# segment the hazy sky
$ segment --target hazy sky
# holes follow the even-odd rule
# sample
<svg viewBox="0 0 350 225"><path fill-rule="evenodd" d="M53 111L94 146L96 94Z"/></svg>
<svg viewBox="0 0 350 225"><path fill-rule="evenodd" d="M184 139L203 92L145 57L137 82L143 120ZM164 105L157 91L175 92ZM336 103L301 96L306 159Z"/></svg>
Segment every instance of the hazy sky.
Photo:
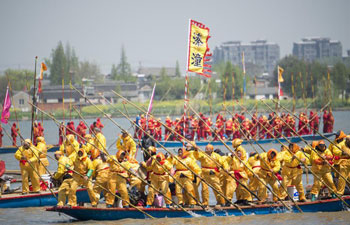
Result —
<svg viewBox="0 0 350 225"><path fill-rule="evenodd" d="M293 0L289 1L273 0L260 0L224 1L216 0L206 1L177 0L173 1L161 0L134 1L100 0L93 1L83 0L62 0L58 1L48 0L0 0L0 71L10 68L33 68L36 54L41 59L50 56L52 50L60 40L64 43L69 42L75 49L80 59L94 61L100 65L102 72L108 73L113 63L118 64L120 57L121 45L125 46L128 59L135 70L141 61L143 66L175 66L176 59L180 61L181 68L185 68L188 21L189 17L208 25L212 37L209 41L209 46L212 50L222 42L232 40L240 40L246 42L258 39L265 39L279 44L282 57L287 54L291 54L293 42L297 41L306 36L323 36L342 41L343 47L343 53L350 48L350 0Z"/></svg>

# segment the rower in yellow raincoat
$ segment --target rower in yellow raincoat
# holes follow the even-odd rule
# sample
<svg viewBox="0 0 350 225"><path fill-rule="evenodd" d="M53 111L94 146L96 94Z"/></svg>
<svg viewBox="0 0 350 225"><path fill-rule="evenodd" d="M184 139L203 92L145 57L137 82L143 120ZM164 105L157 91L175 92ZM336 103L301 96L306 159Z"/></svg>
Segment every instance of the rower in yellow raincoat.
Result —
<svg viewBox="0 0 350 225"><path fill-rule="evenodd" d="M49 162L47 158L47 148L46 143L44 137L38 136L36 142L37 140L37 146L36 146L40 160L40 162L38 162L38 171L40 176L47 173L45 167L47 168L49 166Z"/></svg>
<svg viewBox="0 0 350 225"><path fill-rule="evenodd" d="M55 157L58 162L58 168L56 173L51 177L55 180L59 180L61 179L63 180L61 185L58 190L58 202L57 206L64 206L66 202L67 194L68 193L69 194L70 191L72 186L73 178L73 173L72 168L73 170L72 162L69 157L64 156L62 152L60 151L56 151L55 153ZM70 195L68 195L68 204L70 206L74 205L74 199L75 198Z"/></svg>
<svg viewBox="0 0 350 225"><path fill-rule="evenodd" d="M194 177L193 173L187 168L190 168L195 174L200 174L200 169L195 160L193 160L190 156L189 158L189 153L184 149L179 147L178 152L178 156L172 156L167 159L171 164L175 166L176 170L175 171L174 178L185 188L184 193L185 194L189 193L193 196L195 196L193 185L193 181ZM176 183L175 190L176 188L176 195L178 199L178 204L180 205L184 205L184 203L183 190L181 186ZM189 201L189 204L191 207L196 204L196 200L191 197L188 197Z"/></svg>
<svg viewBox="0 0 350 225"><path fill-rule="evenodd" d="M99 150L95 148L93 148L91 153L92 163L93 175L95 178L95 182L93 188L93 190L95 193L91 202L92 207L97 207L98 202L99 202L101 192L103 189L103 191L106 196L106 190L108 190L108 182L110 179L109 175L109 171L110 167L106 161L104 154L101 154Z"/></svg>
<svg viewBox="0 0 350 225"><path fill-rule="evenodd" d="M90 135L92 134L86 134L84 137L86 140L85 146L84 144L82 147L88 155L91 155L91 151L94 147L94 138Z"/></svg>
<svg viewBox="0 0 350 225"><path fill-rule="evenodd" d="M246 170L247 174L249 178L249 183L248 188L253 192L257 192L259 187L260 182L261 183L258 178L258 173L259 175L261 167L260 165L259 154L255 152L251 152L247 161L247 165L253 172L253 174L250 170ZM250 198L249 201L252 201L252 198Z"/></svg>
<svg viewBox="0 0 350 225"><path fill-rule="evenodd" d="M278 154L276 149L271 149L267 152L261 153L259 156L261 169L260 170L258 174L260 178L264 180L266 185L268 184L272 187L273 191L276 195L273 196L273 200L275 203L280 195L277 178L278 180L279 178L279 174L277 174L281 168L280 163L280 162L277 157ZM260 182L258 192L258 196L261 202L265 202L268 196L267 195L267 189L265 185Z"/></svg>
<svg viewBox="0 0 350 225"><path fill-rule="evenodd" d="M247 155L246 151L241 144L242 144L243 140L237 138L232 141L232 145L234 149L235 152L240 152L240 156L241 156L240 158L245 164L247 160Z"/></svg>
<svg viewBox="0 0 350 225"><path fill-rule="evenodd" d="M334 143L330 143L329 149L332 153L334 157L334 168L339 172L341 176L336 172L334 171L335 178L336 177L338 177L338 181L337 190L338 194L343 195L345 190L346 182L343 177L348 177L350 172L350 157L347 153L348 146L347 148L346 143L346 134L342 131L338 131L335 138Z"/></svg>
<svg viewBox="0 0 350 225"><path fill-rule="evenodd" d="M333 179L331 173L331 168L327 162L332 163L333 156L331 152L326 146L323 140L317 142L315 149L312 149L310 160L312 166L311 169L318 177L314 176L314 183L312 187L311 192L312 201L315 201L320 189L322 184L320 180L321 179L331 188L330 193L332 193L332 197L334 198L335 196L334 192L338 191L337 190L333 182Z"/></svg>
<svg viewBox="0 0 350 225"><path fill-rule="evenodd" d="M334 158L333 162L334 162L332 170L333 174L335 178L339 178L340 177L338 173L339 171L340 173L340 166L341 152L342 152L341 148L344 144L345 138L346 138L346 134L341 130L339 130L336 134L333 143L330 143L330 144L328 148L332 153L335 158ZM334 171L337 170L338 172ZM342 159L341 161L343 161ZM345 172L344 170L343 172ZM344 165L344 162L343 163Z"/></svg>
<svg viewBox="0 0 350 225"><path fill-rule="evenodd" d="M349 180L350 172L350 136L347 136L343 142L342 141L339 147L342 148L339 150L338 148L333 150L334 153L337 160L340 160L338 161L339 169L339 173L344 177L339 176L337 191L339 195L343 195L345 190L346 182L344 178Z"/></svg>
<svg viewBox="0 0 350 225"><path fill-rule="evenodd" d="M308 160L298 145L294 143L290 143L289 146L290 153L288 150L284 152L283 157L282 175L283 179L283 185L286 189L289 186L294 185L296 188L299 194L299 201L304 202L306 201L303 185L302 180L302 176L303 172L300 161L301 162L306 165L308 164ZM280 197L284 198L287 197L287 192L286 194L284 188L283 190L283 196Z"/></svg>
<svg viewBox="0 0 350 225"><path fill-rule="evenodd" d="M165 157L163 153L159 152L156 156L157 157L152 157L147 161L146 165L148 169L152 171L150 175L151 185L157 190L150 191L147 197L147 201L146 206L147 208L151 206L153 204L154 200L154 194L162 194L163 196L168 194L169 190L169 174L172 167L172 165L169 161L165 159ZM168 208L171 203L171 201L167 198L165 198L165 202ZM150 189L154 189L151 186Z"/></svg>
<svg viewBox="0 0 350 225"><path fill-rule="evenodd" d="M74 135L72 134L70 134L66 136L66 139L62 145L60 146L59 151L60 151L72 160L74 159L79 149L79 144L77 140L76 140Z"/></svg>
<svg viewBox="0 0 350 225"><path fill-rule="evenodd" d="M248 201L252 198L249 191L247 190L241 185L242 183L247 188L248 176L245 169L245 168L243 164L237 157L241 157L240 152L236 152L239 153L237 155L233 154L230 156L226 156L225 159L227 164L229 168L228 171L232 176L229 175L225 173L224 176L225 177L224 181L223 190L225 195L230 201L231 202L226 202L227 207L228 206L232 204L233 193L236 191L236 200L237 198L236 204L249 205ZM240 185L236 180L240 180Z"/></svg>
<svg viewBox="0 0 350 225"><path fill-rule="evenodd" d="M123 199L122 204L124 208L128 208L129 206L129 197L127 187L128 171L130 170L131 166L129 162L126 157L127 155L126 151L121 150L117 151L116 155L112 155L108 157L107 162L109 163L110 167L110 174L108 182L108 188L109 192L106 195L106 201L107 207L114 207L115 195L113 195L116 191L117 189L120 194L122 201Z"/></svg>
<svg viewBox="0 0 350 225"><path fill-rule="evenodd" d="M224 199L217 191L221 192L222 195L223 193L222 188L220 184L220 171L217 165L218 164L222 166L225 170L228 170L229 168L226 161L218 154L213 151L214 149L212 145L208 144L205 149L205 152L200 152L196 149L194 153L195 158L201 163L202 172L202 176L204 180L210 184L213 188L214 193L217 201L217 204L221 205L225 205L225 201ZM204 192L203 200L203 204L208 202L209 200L209 192L205 193Z"/></svg>
<svg viewBox="0 0 350 225"><path fill-rule="evenodd" d="M94 128L95 135L94 140L94 147L95 147L101 151L102 151L106 154L108 155L107 149L106 146L106 140L105 136L104 136L99 128Z"/></svg>
<svg viewBox="0 0 350 225"><path fill-rule="evenodd" d="M126 151L128 157L133 158L135 158L136 150L136 144L130 135L124 130L123 129L122 134L117 140L116 145L118 151L122 150L125 151Z"/></svg>
<svg viewBox="0 0 350 225"><path fill-rule="evenodd" d="M23 144L23 146L19 147L14 156L19 162L20 164L21 173L22 177L22 194L28 194L29 190L29 177L33 188L33 192L39 192L40 190L39 181L39 177L36 170L37 170L38 164L38 159L39 155L37 151L32 144L30 139L26 139Z"/></svg>
<svg viewBox="0 0 350 225"><path fill-rule="evenodd" d="M78 153L74 159L73 160L73 165L74 169L73 180L70 191L69 196L72 196L71 206L75 206L77 205L76 192L78 188L78 186L81 186L86 187L91 203L94 197L95 193L93 190L92 179L91 179L93 171L93 166L91 161L84 149L79 149Z"/></svg>

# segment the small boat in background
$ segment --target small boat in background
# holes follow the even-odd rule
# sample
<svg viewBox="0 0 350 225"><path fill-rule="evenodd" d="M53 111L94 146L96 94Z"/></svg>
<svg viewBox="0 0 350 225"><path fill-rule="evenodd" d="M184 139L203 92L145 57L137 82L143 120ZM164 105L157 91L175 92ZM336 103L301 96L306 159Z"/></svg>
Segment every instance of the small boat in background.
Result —
<svg viewBox="0 0 350 225"><path fill-rule="evenodd" d="M28 194L26 195L22 195L21 193L3 194L1 198L0 199L0 208L13 208L32 207L53 206L57 204L57 199L52 194L50 191L44 191L46 192ZM76 193L77 195L77 202L90 202L90 200L87 192L86 189L78 189ZM58 195L58 191L55 191L56 196Z"/></svg>
<svg viewBox="0 0 350 225"><path fill-rule="evenodd" d="M250 143L255 144L255 142L259 143L260 144L275 143L279 143L279 141L283 143L287 143L287 139L291 142L296 143L301 142L303 139L307 141L312 141L324 139L324 137L328 138L336 134L332 133L326 133L322 135L324 136L319 135L309 135L295 136L286 138L271 139L261 139L254 141L253 139L245 140L243 141L242 145L246 145ZM160 144L167 148L176 148L183 147L183 143L179 141L159 141ZM196 145L199 146L206 146L207 144L211 144L214 146L223 146L224 144L220 141L196 141ZM229 146L231 146L231 141L225 141L225 143ZM157 143L157 147L160 147L159 143L158 145Z"/></svg>
<svg viewBox="0 0 350 225"><path fill-rule="evenodd" d="M46 211L57 212L63 213L79 220L109 220L132 219L143 219L148 218L144 213L132 208L108 208L76 207L55 207L47 208ZM171 218L180 217L187 218L204 216L202 217L225 216L243 216L242 212L233 206L229 207L212 208L209 210L205 210L201 208L185 208L185 211L181 209L157 208L139 208L155 218ZM345 207L340 199L330 199L328 200L322 200L311 202L303 202L297 203L301 210L306 213L323 212L333 212L346 210L346 205ZM295 206L288 204L292 207L290 211L280 203L278 204L268 204L248 206L240 206L245 215L272 214L290 212L298 213L299 211ZM350 195L342 198L350 205Z"/></svg>

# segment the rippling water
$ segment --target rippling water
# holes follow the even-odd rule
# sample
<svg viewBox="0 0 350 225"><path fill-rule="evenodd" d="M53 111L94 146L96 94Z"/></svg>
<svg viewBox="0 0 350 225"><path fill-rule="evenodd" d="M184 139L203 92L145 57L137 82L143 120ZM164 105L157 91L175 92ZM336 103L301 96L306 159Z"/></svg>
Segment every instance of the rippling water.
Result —
<svg viewBox="0 0 350 225"><path fill-rule="evenodd" d="M290 213L266 215L261 215L237 217L217 217L209 218L201 217L188 219L183 218L169 219L167 218L150 220L152 219L138 220L132 219L117 221L108 221L104 222L96 221L78 222L71 218L62 214L47 212L42 208L22 208L18 209L0 209L0 224L68 224L72 223L77 224L168 224L236 224L325 224L350 224L350 213L346 211L342 212L328 213L312 213L298 214ZM106 136L108 146L113 145L110 149L110 153L114 154L116 151L114 144L117 135L121 131L114 124L106 119L101 119L104 125L103 132ZM350 132L350 122L349 118L350 112L345 111L334 112L335 120L335 131L341 129L348 133ZM45 136L47 143L53 144L58 142L58 129L54 122L48 120L44 120ZM0 159L6 161L7 169L19 169L18 161L14 159L13 154L1 154ZM30 121L20 121L21 134L25 137L30 136ZM113 119L124 128L128 128L131 133L132 129L128 120L120 118ZM261 146L265 149L274 148L279 149L279 144L265 144ZM57 164L49 159L50 163L49 170L56 170ZM255 151L251 145L244 146L248 152ZM4 135L4 145L10 145L10 140ZM215 199L210 191L210 203L214 205ZM311 175L309 175L309 182L311 185L313 181ZM141 160L141 153L138 153L137 160ZM94 119L87 119L87 123L92 123ZM2 126L8 131L10 126ZM304 175L304 187L306 184L306 178ZM255 146L258 151L263 151L257 146ZM76 126L79 121L74 119ZM223 147L222 151L229 151ZM51 157L54 154L50 153Z"/></svg>

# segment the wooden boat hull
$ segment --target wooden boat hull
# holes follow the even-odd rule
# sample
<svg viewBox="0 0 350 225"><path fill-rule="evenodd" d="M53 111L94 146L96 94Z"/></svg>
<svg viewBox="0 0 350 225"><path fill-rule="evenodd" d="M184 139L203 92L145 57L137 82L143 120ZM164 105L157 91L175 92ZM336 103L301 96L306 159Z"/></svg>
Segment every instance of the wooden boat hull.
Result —
<svg viewBox="0 0 350 225"><path fill-rule="evenodd" d="M14 154L17 150L19 148L11 146L6 146L8 147L1 147L0 150L0 154L11 153L13 153ZM59 146L54 145L52 146L49 148L48 147L48 152L54 152L58 150L59 150Z"/></svg>
<svg viewBox="0 0 350 225"><path fill-rule="evenodd" d="M183 146L182 142L176 141L159 141L160 144L167 148L178 148ZM256 141L260 144L273 143L279 143L280 140L283 143L287 142L287 140L283 138L278 138L280 139L261 139ZM196 145L199 146L205 146L210 143L214 146L223 146L223 143L219 141L211 141L213 142L207 141L196 141ZM300 136L307 141L311 141L324 139L322 136L318 135L302 135L304 136ZM296 136L287 138L290 141L295 143L303 141L300 137ZM255 140L244 140L242 144L246 145L250 143L255 144ZM334 133L327 133L322 135L328 138L334 135ZM231 141L226 141L225 143L229 146L231 146ZM160 147L158 143L156 147Z"/></svg>
<svg viewBox="0 0 350 225"><path fill-rule="evenodd" d="M132 208L128 209L118 208L98 208L76 207L68 208L70 207L54 207L45 209L48 211L61 212L79 220L109 220L132 219L143 219L148 218L144 213ZM187 212L180 209L154 208L140 208L155 218L169 218L182 217L186 218L203 216L207 217L218 216L243 216L242 212L234 207L223 207L219 209L213 208L207 211L200 208L196 209L185 209L189 211ZM346 208L339 199L331 199L329 200L322 200L313 202L297 203L303 212L333 212L346 210ZM287 212L299 212L297 208L293 205L291 211L287 209L281 204L265 204L267 205L243 206L241 208L245 215L268 214L282 213ZM350 196L342 198L350 205Z"/></svg>
<svg viewBox="0 0 350 225"><path fill-rule="evenodd" d="M30 194L26 195L16 194L2 195L2 198L0 198L0 208L16 208L29 207L33 207L52 206L57 205L57 201L55 197L49 192L44 192L46 193L34 194ZM90 200L87 192L86 189L80 189L78 190L77 191L77 202L90 202ZM57 190L55 193L57 197Z"/></svg>

